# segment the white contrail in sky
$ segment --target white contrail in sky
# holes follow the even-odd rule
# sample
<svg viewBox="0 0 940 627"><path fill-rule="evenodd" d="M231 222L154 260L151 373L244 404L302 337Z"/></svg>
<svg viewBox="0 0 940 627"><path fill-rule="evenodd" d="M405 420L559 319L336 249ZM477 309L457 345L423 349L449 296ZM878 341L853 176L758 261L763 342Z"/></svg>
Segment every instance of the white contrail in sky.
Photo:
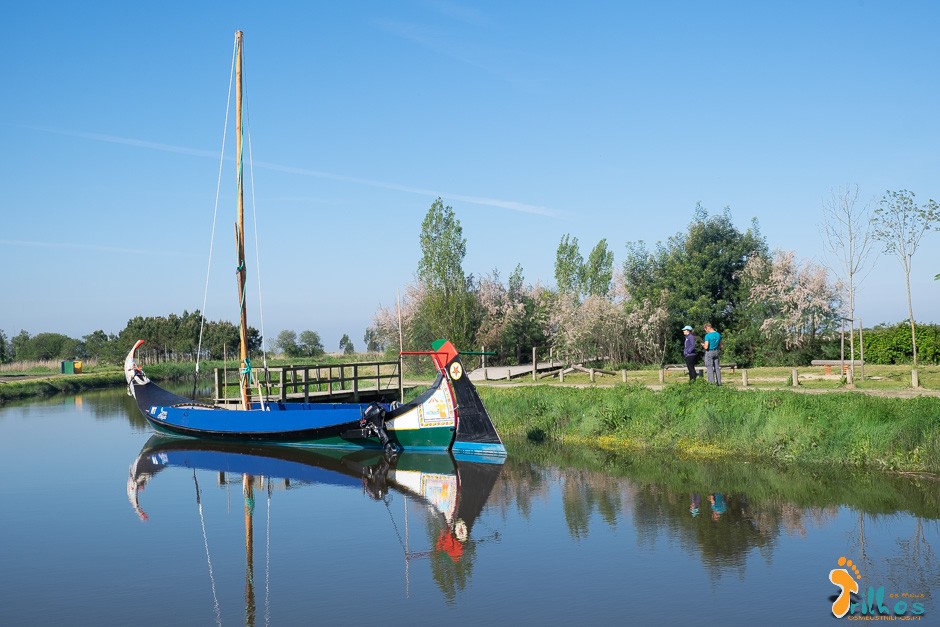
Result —
<svg viewBox="0 0 940 627"><path fill-rule="evenodd" d="M139 255L169 255L188 254L186 253L176 253L157 248L149 249L137 249L65 242L50 242L0 239L0 245L21 246L59 249L86 250L124 254Z"/></svg>
<svg viewBox="0 0 940 627"><path fill-rule="evenodd" d="M562 212L546 207L508 200L442 192L416 187L367 179L322 171L262 162L254 162L255 167L269 170L346 182L358 185L380 188L433 197L438 196L474 204L500 208L518 212L553 217L559 217ZM217 158L219 154L214 152L103 134L38 127L29 127L41 131L103 142L121 144L141 148L194 156Z"/></svg>

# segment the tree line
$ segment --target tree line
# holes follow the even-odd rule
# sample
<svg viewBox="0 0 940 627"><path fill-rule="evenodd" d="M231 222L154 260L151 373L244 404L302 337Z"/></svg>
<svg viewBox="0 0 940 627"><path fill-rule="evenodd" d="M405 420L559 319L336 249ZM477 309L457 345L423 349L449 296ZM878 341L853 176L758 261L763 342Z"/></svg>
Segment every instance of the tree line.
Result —
<svg viewBox="0 0 940 627"><path fill-rule="evenodd" d="M239 355L239 335L237 325L227 321L206 321L198 310L193 312L184 311L182 315L171 314L165 317L134 317L118 334L109 334L102 330L97 330L78 339L59 333L39 333L32 336L25 329L8 339L0 330L0 361L34 361L68 359L92 359L107 363L121 364L128 351L139 338L147 341L138 351L139 358L145 363L173 361L194 361L198 355L202 359L217 359ZM249 351L253 354L260 353L261 337L256 328L248 327ZM200 345L200 327L202 327L202 340Z"/></svg>
<svg viewBox="0 0 940 627"><path fill-rule="evenodd" d="M365 337L378 348L397 352L400 342L406 350L428 346L435 338L446 337L463 349L483 347L498 354L493 363L522 363L531 359L531 350L551 348L556 356L575 360L599 356L621 365L681 362L681 327L689 323L700 333L704 322L710 322L723 333L724 358L748 366L804 364L815 358L839 357L843 320L849 320L850 357L858 354L854 300L875 242L901 259L908 291L910 341L906 355L916 366L918 354L936 363L936 349L917 345L909 282L911 260L923 234L935 229L940 213L934 200L918 206L911 191L887 192L876 210L858 203L857 189L843 188L824 207L827 241L840 264L831 278L828 269L812 261L798 259L793 251L771 250L755 219L745 231L734 226L729 209L714 215L698 204L688 227L651 248L641 241L625 243L625 260L617 268L606 238L599 241L584 258L577 238L565 233L556 249L555 288L526 283L519 264L503 282L497 269L479 279L463 271L467 243L454 210L439 197L431 206L421 225L421 255L415 281L407 286L401 304L379 308ZM897 335L890 327L878 327L868 333ZM867 360L887 353L866 351ZM904 352L884 358L895 362Z"/></svg>
<svg viewBox="0 0 940 627"><path fill-rule="evenodd" d="M816 358L837 358L844 321L848 321L849 354L858 357L855 298L876 243L900 260L907 288L909 342L900 341L896 327L879 326L865 332L866 360L876 363L940 362L940 336L935 325L916 325L909 282L912 260L923 236L936 228L940 213L934 200L918 205L910 191L886 192L876 209L858 202L858 190L845 187L823 203L825 238L837 263L832 278L826 268L786 250L771 251L755 219L742 231L734 225L729 208L714 215L698 204L687 227L652 247L641 241L625 242L625 258L618 267L606 238L599 241L584 258L578 238L565 233L556 249L555 288L526 282L520 264L503 280L498 269L479 278L463 270L467 242L453 208L436 198L422 221L419 237L421 253L415 281L405 287L402 300L393 307L379 307L362 339L368 352L424 349L443 336L465 351L482 347L497 354L490 363L512 364L529 362L533 348L572 360L600 357L620 366L681 362L681 327L689 323L700 333L704 322L711 322L723 335L724 359L743 366L800 365ZM117 335L98 330L77 340L54 332L31 336L26 330L8 339L0 330L0 361L90 358L119 364L138 338L148 339L140 355L150 361L183 361L220 358L238 353L238 327L227 321L206 322L198 311L177 316L135 318ZM318 357L326 352L318 332L283 330L270 347L289 357ZM249 327L249 353L261 353L261 333ZM352 340L344 333L339 348L347 355L356 351Z"/></svg>

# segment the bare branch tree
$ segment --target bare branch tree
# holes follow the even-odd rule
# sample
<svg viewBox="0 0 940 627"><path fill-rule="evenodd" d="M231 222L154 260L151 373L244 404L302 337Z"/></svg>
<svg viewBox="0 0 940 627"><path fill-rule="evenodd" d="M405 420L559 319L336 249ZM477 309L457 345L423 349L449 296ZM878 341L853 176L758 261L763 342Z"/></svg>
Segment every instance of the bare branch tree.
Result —
<svg viewBox="0 0 940 627"><path fill-rule="evenodd" d="M852 329L850 336L850 368L854 377L854 363L855 295L857 289L865 277L875 236L872 230L872 218L869 204L858 205L859 190L857 184L853 189L849 186L833 190L829 199L823 201L824 235L829 250L837 262L834 271L842 280L847 292L847 318L851 321Z"/></svg>
<svg viewBox="0 0 940 627"><path fill-rule="evenodd" d="M917 352L915 323L912 306L912 297L910 283L911 262L923 235L929 230L936 229L935 224L940 218L940 207L937 202L931 199L921 207L915 203L915 194L906 190L886 192L880 202L880 207L874 211L874 236L884 244L884 252L895 255L901 263L904 271L912 339L913 369L917 369Z"/></svg>

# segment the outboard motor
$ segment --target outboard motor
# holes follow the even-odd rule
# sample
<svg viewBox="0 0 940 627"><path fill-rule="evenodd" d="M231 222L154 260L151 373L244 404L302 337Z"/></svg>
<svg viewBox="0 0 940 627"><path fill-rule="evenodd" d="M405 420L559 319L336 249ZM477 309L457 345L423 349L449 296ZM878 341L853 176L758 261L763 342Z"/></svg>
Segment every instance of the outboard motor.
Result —
<svg viewBox="0 0 940 627"><path fill-rule="evenodd" d="M397 455L398 447L390 438L385 427L385 418L386 412L384 408L377 403L372 403L366 409L360 421L360 427L367 433L378 437L384 451L389 455Z"/></svg>

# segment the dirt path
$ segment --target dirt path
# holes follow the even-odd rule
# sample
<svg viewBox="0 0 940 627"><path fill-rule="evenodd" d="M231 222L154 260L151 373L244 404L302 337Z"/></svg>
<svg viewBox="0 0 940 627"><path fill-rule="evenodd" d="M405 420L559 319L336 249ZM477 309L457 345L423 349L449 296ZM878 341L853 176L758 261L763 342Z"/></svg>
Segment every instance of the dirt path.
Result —
<svg viewBox="0 0 940 627"><path fill-rule="evenodd" d="M924 389L925 388L897 390L870 390L846 387L835 389L819 389L800 387L765 387L750 385L745 389L739 386L729 385L731 388L744 391L784 391L807 394L844 394L853 393L886 398L902 398L907 399L921 397L940 397L940 390ZM603 388L613 388L617 384L607 383L576 383L568 384L522 381L517 382L491 381L476 381L475 386L480 387L503 387L507 388L516 387L543 386L578 388L598 387ZM661 391L665 386L661 384L647 384L646 388L656 391Z"/></svg>

